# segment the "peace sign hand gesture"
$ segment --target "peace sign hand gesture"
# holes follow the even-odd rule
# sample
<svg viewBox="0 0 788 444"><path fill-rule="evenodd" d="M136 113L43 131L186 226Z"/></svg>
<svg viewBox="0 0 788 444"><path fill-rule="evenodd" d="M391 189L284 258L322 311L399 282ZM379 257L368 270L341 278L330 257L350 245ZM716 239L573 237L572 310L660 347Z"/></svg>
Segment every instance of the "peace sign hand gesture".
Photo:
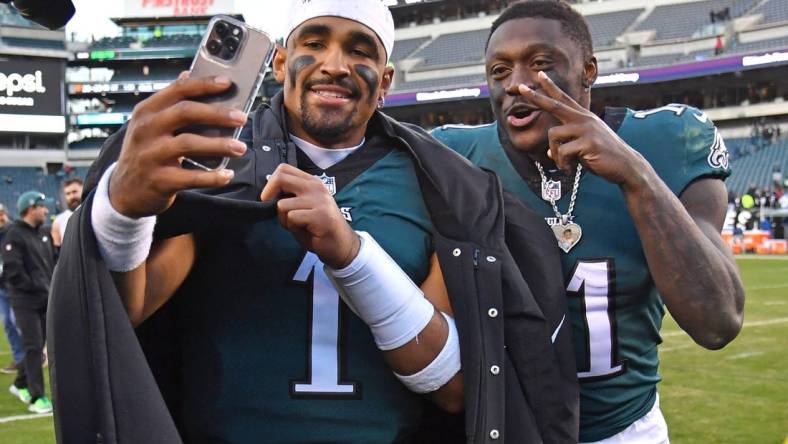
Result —
<svg viewBox="0 0 788 444"><path fill-rule="evenodd" d="M625 142L599 118L589 110L581 106L554 84L542 70L537 76L537 81L544 94L538 92L523 84L519 85L519 92L529 103L555 116L562 124L548 130L549 147L548 156L566 173L571 174L573 165L578 162L593 173L625 188L638 183L640 173L650 168L648 162Z"/></svg>

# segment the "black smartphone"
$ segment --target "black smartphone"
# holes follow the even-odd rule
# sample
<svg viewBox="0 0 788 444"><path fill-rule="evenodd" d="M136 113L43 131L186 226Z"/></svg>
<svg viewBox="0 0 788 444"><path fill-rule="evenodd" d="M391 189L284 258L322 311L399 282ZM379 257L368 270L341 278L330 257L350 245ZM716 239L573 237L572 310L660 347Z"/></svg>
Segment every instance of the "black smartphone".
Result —
<svg viewBox="0 0 788 444"><path fill-rule="evenodd" d="M221 94L198 97L193 100L205 103L219 104L240 110L245 113L249 112L262 83L264 76L268 70L275 50L275 43L268 34L229 16L220 15L212 18L192 63L189 76L193 78L222 75L232 79L233 85ZM224 168L230 159L226 157L184 157L182 166L186 168L197 168L210 171ZM183 131L211 137L239 137L242 128L215 127L200 125L185 127Z"/></svg>

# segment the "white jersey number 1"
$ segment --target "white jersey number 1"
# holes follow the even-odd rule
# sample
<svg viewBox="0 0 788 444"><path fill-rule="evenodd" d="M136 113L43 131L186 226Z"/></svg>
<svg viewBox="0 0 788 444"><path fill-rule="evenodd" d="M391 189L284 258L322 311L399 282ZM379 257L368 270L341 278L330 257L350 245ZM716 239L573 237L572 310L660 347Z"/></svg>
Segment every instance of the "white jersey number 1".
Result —
<svg viewBox="0 0 788 444"><path fill-rule="evenodd" d="M312 281L311 320L309 335L307 381L291 381L291 393L298 397L326 396L330 397L345 396L356 396L356 384L351 382L341 382L340 320L340 296L324 272L323 264L315 254L308 251L293 278L294 281L305 283Z"/></svg>
<svg viewBox="0 0 788 444"><path fill-rule="evenodd" d="M585 361L579 359L578 366L578 378L582 380L603 379L617 375L625 371L626 367L624 362L619 361L614 294L615 272L613 259L601 259L578 261L567 286L568 298L579 297L584 316L583 321L586 333L587 342L585 346L587 352Z"/></svg>

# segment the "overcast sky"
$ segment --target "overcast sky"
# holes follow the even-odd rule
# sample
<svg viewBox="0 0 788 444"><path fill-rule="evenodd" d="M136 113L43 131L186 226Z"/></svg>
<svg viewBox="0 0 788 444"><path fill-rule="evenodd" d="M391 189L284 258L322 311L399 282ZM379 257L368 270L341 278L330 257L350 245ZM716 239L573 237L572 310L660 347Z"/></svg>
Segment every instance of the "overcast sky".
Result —
<svg viewBox="0 0 788 444"><path fill-rule="evenodd" d="M109 35L117 35L117 28L109 19L112 15L122 11L110 11L107 5L111 3L106 0L72 0L76 8L76 14L66 27L69 38L72 33L76 33L79 40L90 40L91 34L97 38ZM267 32L275 38L280 37L286 25L285 17L290 8L291 0L235 0L237 12L242 13L248 23ZM122 2L113 2L120 6Z"/></svg>

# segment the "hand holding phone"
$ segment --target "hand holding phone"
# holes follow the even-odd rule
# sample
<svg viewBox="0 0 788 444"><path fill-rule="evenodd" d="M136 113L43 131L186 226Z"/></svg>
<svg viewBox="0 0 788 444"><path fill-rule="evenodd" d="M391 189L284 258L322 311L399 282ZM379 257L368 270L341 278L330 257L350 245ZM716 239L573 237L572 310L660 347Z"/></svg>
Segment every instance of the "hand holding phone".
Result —
<svg viewBox="0 0 788 444"><path fill-rule="evenodd" d="M273 40L267 34L230 17L221 15L215 17L209 22L208 29L192 63L190 77L224 76L232 80L232 86L226 90L219 93L195 98L198 102L220 105L249 113L272 59L275 47ZM188 156L183 159L182 165L186 168L197 168L209 171L221 169L226 166L229 159L225 157ZM205 125L184 127L181 131L211 137L229 137L237 139L242 129Z"/></svg>
<svg viewBox="0 0 788 444"><path fill-rule="evenodd" d="M229 18L217 17L211 21L211 25L195 60L191 74L180 78L164 89L155 93L135 106L125 131L121 152L110 182L110 199L113 207L120 213L130 217L142 217L161 213L171 206L178 191L195 188L215 188L225 186L232 180L233 172L224 168L228 158L242 156L246 151L246 144L237 140L273 52L273 44L268 36ZM249 57L241 57L242 52Z"/></svg>
<svg viewBox="0 0 788 444"><path fill-rule="evenodd" d="M209 171L201 169L183 169L181 165L183 157L223 158L242 156L246 151L246 146L243 142L229 138L208 137L190 133L177 133L182 128L193 125L216 127L239 128L246 123L246 114L236 109L196 102L194 98L221 93L228 89L232 83L225 77L210 77L192 78L184 76L136 105L124 133L121 152L115 169L111 177L109 190L112 206L121 214L131 217L140 217L159 214L169 208L179 191L194 188L215 188L227 185L233 177L233 171L225 169Z"/></svg>

